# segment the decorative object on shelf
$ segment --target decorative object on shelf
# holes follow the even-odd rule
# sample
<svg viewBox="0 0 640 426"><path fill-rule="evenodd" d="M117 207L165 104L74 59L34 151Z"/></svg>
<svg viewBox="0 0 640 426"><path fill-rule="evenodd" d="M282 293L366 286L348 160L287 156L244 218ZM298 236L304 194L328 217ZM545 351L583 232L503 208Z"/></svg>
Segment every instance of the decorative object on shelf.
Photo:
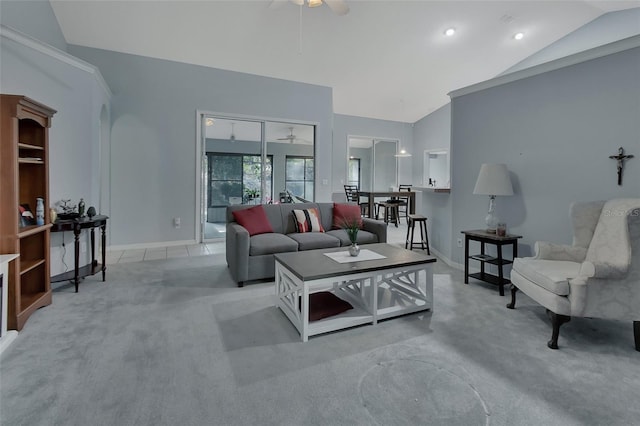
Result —
<svg viewBox="0 0 640 426"><path fill-rule="evenodd" d="M618 155L609 156L609 158L617 160L617 173L618 179L617 183L620 187L622 184L622 174L624 165L624 161L630 159L634 157L634 155L625 155L623 147L618 148Z"/></svg>
<svg viewBox="0 0 640 426"><path fill-rule="evenodd" d="M490 195L488 213L485 219L487 227L487 232L495 234L499 220L495 213L495 196L508 196L513 195L513 189L508 170L505 164L492 164L486 163L481 166L479 174L473 193L477 195Z"/></svg>
<svg viewBox="0 0 640 426"><path fill-rule="evenodd" d="M63 199L56 203L62 211L58 213L58 217L63 220L66 220L78 218L79 216L78 212L75 211L76 207L75 205L69 205L70 199Z"/></svg>
<svg viewBox="0 0 640 426"><path fill-rule="evenodd" d="M20 204L19 206L20 220L20 224L19 222L20 227L31 226L36 224L36 222L30 207L29 204Z"/></svg>
<svg viewBox="0 0 640 426"><path fill-rule="evenodd" d="M78 213L80 217L84 217L85 213L85 203L82 197L80 200L78 204Z"/></svg>
<svg viewBox="0 0 640 426"><path fill-rule="evenodd" d="M92 206L90 206L87 210L87 215L90 219L96 215L96 211L94 207Z"/></svg>
<svg viewBox="0 0 640 426"><path fill-rule="evenodd" d="M50 215L51 223L55 223L57 219L58 213L56 209L55 208L51 208L50 211Z"/></svg>
<svg viewBox="0 0 640 426"><path fill-rule="evenodd" d="M44 223L44 202L43 198L38 197L37 199L36 197L36 225L40 226L45 224Z"/></svg>
<svg viewBox="0 0 640 426"><path fill-rule="evenodd" d="M497 228L496 230L497 236L506 236L506 224L504 223L499 223L497 224Z"/></svg>

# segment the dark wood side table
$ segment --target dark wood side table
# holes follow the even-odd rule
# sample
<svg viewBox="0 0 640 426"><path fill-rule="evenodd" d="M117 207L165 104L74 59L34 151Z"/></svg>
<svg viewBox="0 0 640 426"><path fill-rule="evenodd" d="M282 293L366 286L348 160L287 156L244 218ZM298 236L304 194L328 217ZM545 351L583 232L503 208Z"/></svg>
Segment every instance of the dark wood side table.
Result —
<svg viewBox="0 0 640 426"><path fill-rule="evenodd" d="M75 292L78 292L79 280L89 275L93 275L99 271L102 271L102 280L104 283L106 276L106 228L108 216L102 215L96 215L91 218L85 217L75 219L57 220L52 225L51 232L73 231L74 235L74 271L70 271L51 278L51 282L58 282L73 279L75 286ZM79 267L80 245L79 237L83 229L90 229L91 247L91 263L81 268ZM94 228L101 228L102 265L95 258L95 237Z"/></svg>
<svg viewBox="0 0 640 426"><path fill-rule="evenodd" d="M489 233L484 230L470 230L461 232L465 235L465 285L470 277L499 286L499 295L504 296L504 285L510 283L509 279L504 278L503 270L503 266L507 264L511 264L517 255L517 240L523 236L517 235L511 235L499 236L494 233ZM480 254L469 255L469 241L476 241L480 242L481 246ZM469 259L480 261L481 272L477 273L469 274ZM512 245L512 251L513 255L511 260L503 258L502 245ZM485 254L485 244L495 245L497 250L497 256L493 256ZM485 263L496 265L498 269L498 276L485 272Z"/></svg>

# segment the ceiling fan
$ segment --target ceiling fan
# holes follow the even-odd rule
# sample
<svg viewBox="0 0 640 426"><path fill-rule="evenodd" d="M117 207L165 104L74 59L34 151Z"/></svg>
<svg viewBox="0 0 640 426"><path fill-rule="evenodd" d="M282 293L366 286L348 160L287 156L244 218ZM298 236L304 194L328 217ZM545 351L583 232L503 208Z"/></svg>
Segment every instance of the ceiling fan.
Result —
<svg viewBox="0 0 640 426"><path fill-rule="evenodd" d="M282 138L277 138L277 140L288 141L293 144L295 141L299 141L304 143L308 143L308 141L299 138L293 133L294 127L289 127L289 135L286 136Z"/></svg>
<svg viewBox="0 0 640 426"><path fill-rule="evenodd" d="M320 6L324 3L337 15L342 16L348 14L350 10L345 0L272 0L269 8L277 8L290 1L290 2L300 6L304 5L306 3L308 7L312 8Z"/></svg>

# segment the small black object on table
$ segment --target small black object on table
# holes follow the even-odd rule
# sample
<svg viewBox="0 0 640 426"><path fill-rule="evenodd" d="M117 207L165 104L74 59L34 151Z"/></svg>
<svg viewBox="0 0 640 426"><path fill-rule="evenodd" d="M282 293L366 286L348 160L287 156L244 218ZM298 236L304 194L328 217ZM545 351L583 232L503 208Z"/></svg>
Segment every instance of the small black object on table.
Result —
<svg viewBox="0 0 640 426"><path fill-rule="evenodd" d="M502 236L482 230L470 230L461 232L465 235L465 278L464 283L467 284L470 277L499 286L499 295L504 296L504 285L512 282L508 279L504 278L503 269L503 265L511 264L517 256L517 240L523 236L509 234ZM477 241L481 243L481 254L469 255L469 241ZM481 265L481 272L469 274L469 259L478 260ZM502 245L512 245L512 259L503 259L502 249ZM496 246L497 251L497 255L493 256L485 254L485 244L491 244ZM496 265L498 269L498 276L485 272L485 263Z"/></svg>
<svg viewBox="0 0 640 426"><path fill-rule="evenodd" d="M106 228L108 216L102 215L98 215L91 217L86 216L73 219L58 219L51 228L51 232L73 231L74 235L74 271L70 271L51 278L51 282L58 282L73 279L75 286L75 292L78 292L79 280L89 275L93 275L99 271L102 271L102 281L105 282L106 270ZM79 266L80 244L79 239L82 229L90 229L91 245L91 263L81 268ZM102 264L99 264L95 257L95 237L94 228L101 228L101 234Z"/></svg>

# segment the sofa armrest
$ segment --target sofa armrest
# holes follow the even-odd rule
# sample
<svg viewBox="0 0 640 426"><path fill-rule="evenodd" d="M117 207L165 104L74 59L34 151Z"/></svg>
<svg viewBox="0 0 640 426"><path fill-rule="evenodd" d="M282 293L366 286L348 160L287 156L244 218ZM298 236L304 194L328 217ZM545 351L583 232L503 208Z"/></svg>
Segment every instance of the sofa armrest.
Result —
<svg viewBox="0 0 640 426"><path fill-rule="evenodd" d="M248 260L250 248L250 236L247 229L235 222L229 222L226 226L226 260L232 276L236 282L245 282L248 278Z"/></svg>
<svg viewBox="0 0 640 426"><path fill-rule="evenodd" d="M534 250L536 254L534 257L535 259L558 260L578 262L584 261L587 252L586 248L567 245L556 244L542 241L536 241Z"/></svg>
<svg viewBox="0 0 640 426"><path fill-rule="evenodd" d="M378 238L379 243L387 243L387 224L383 221L365 217L361 220L363 220L363 229L369 232L376 234Z"/></svg>

